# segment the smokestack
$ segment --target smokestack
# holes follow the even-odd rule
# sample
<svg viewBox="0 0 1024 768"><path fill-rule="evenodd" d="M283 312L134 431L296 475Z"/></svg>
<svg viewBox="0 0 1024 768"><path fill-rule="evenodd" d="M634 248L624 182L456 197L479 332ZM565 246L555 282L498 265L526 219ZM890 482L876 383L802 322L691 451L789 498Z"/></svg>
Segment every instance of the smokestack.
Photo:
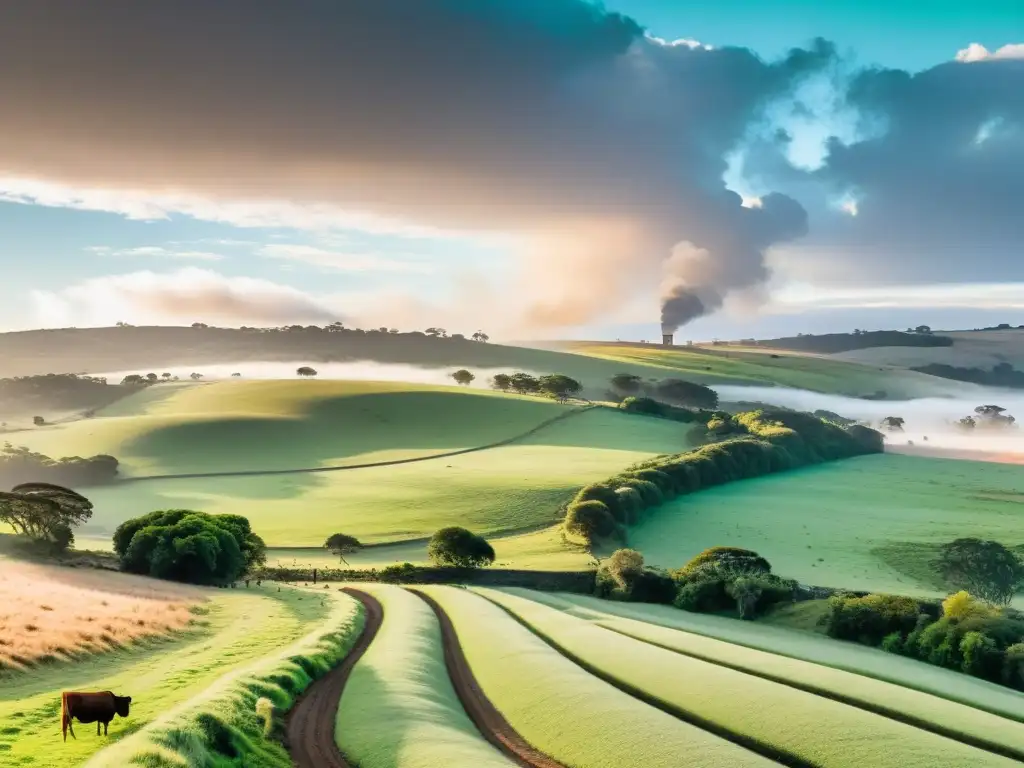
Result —
<svg viewBox="0 0 1024 768"><path fill-rule="evenodd" d="M672 333L663 333L663 346L673 346L674 342Z"/></svg>

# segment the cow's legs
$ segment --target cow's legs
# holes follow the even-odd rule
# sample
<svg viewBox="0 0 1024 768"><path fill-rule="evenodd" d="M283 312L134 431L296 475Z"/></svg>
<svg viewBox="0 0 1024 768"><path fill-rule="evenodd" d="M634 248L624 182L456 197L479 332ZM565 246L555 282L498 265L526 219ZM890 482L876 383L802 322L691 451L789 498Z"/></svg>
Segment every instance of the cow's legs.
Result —
<svg viewBox="0 0 1024 768"><path fill-rule="evenodd" d="M100 728L101 724L100 721L97 721L97 736L100 736Z"/></svg>
<svg viewBox="0 0 1024 768"><path fill-rule="evenodd" d="M77 737L73 729L73 716L69 713L67 717L67 723L69 731L73 738L77 740Z"/></svg>
<svg viewBox="0 0 1024 768"><path fill-rule="evenodd" d="M103 724L103 735L106 736L108 732L108 729L109 721L105 721Z"/></svg>

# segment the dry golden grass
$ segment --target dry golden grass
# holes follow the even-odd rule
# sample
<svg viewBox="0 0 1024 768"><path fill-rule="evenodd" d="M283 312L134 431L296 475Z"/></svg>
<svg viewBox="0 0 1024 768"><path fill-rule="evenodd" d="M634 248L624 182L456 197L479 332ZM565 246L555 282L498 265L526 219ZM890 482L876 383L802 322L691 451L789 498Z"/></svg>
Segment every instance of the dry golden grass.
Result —
<svg viewBox="0 0 1024 768"><path fill-rule="evenodd" d="M203 590L118 573L22 563L0 558L0 672L21 669L40 663L66 660L78 656L111 650L141 639L167 635L185 629L195 618L194 607L205 599Z"/></svg>

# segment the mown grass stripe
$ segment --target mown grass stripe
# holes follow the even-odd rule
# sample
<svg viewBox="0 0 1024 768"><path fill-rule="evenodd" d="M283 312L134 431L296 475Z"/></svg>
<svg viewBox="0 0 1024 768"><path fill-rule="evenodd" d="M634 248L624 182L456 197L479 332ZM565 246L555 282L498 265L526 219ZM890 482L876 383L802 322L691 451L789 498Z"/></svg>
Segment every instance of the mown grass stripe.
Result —
<svg viewBox="0 0 1024 768"><path fill-rule="evenodd" d="M787 751L779 749L746 735L727 728L689 711L665 701L604 671L570 651L545 633L536 628L505 606L486 595L481 595L503 610L517 622L563 656L594 676L623 692L665 713L716 736L789 768L817 768L816 764Z"/></svg>
<svg viewBox="0 0 1024 768"><path fill-rule="evenodd" d="M957 741L966 745L1024 762L1024 751L950 728L898 710L869 702L812 684L797 681L748 666L728 662L709 655L682 649L628 632L624 630L598 623L601 628L667 651L780 684L869 712Z"/></svg>

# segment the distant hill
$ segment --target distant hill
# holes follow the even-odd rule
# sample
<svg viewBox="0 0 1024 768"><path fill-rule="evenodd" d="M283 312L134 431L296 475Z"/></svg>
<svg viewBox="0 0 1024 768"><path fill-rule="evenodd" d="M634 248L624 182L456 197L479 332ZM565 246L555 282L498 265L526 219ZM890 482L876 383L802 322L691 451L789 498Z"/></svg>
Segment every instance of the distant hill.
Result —
<svg viewBox="0 0 1024 768"><path fill-rule="evenodd" d="M947 336L924 333L911 333L896 331L867 331L858 333L847 333L812 335L805 335L757 341L755 345L772 348L821 354L835 354L857 350L879 347L949 347L953 345L953 339Z"/></svg>

